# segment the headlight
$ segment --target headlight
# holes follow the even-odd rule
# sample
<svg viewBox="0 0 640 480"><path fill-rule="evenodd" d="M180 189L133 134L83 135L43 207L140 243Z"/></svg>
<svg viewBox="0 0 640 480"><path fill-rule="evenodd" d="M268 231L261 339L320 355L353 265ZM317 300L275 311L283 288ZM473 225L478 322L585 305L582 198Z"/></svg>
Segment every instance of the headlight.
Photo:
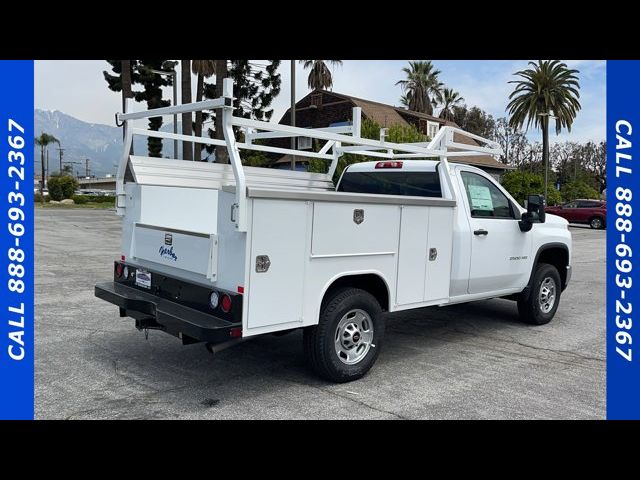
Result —
<svg viewBox="0 0 640 480"><path fill-rule="evenodd" d="M211 293L210 298L210 305L212 309L218 308L217 307L219 303L219 297L218 293L214 291L214 292Z"/></svg>

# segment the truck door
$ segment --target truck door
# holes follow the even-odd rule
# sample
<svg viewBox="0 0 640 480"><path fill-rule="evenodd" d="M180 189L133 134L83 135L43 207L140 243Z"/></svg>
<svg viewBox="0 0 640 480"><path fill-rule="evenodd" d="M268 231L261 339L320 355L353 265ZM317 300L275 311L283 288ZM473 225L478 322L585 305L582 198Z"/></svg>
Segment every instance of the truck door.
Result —
<svg viewBox="0 0 640 480"><path fill-rule="evenodd" d="M460 182L470 229L469 233L472 243L468 290L470 294L501 291L525 285L530 272L531 235L520 231L515 208L500 188L488 177L475 172L462 169L460 173Z"/></svg>

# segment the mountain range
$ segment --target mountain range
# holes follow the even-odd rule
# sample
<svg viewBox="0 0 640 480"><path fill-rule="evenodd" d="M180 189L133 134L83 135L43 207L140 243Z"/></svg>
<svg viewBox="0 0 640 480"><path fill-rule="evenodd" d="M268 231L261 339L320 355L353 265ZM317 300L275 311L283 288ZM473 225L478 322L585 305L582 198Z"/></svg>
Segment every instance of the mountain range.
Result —
<svg viewBox="0 0 640 480"><path fill-rule="evenodd" d="M122 128L114 126L86 122L57 110L53 111L35 109L34 113L36 137L43 132L53 135L60 141L60 145L63 150L63 164L71 161L74 173L85 174L85 159L89 159L89 165L90 175L102 176L115 173L123 149ZM49 154L49 172L59 171L59 153L57 144L48 146ZM134 138L134 152L147 152L146 138L138 136ZM168 157L173 157L173 141L164 140L162 155ZM36 173L40 173L40 150L37 146L34 157L36 164ZM173 123L163 124L162 131L173 131Z"/></svg>

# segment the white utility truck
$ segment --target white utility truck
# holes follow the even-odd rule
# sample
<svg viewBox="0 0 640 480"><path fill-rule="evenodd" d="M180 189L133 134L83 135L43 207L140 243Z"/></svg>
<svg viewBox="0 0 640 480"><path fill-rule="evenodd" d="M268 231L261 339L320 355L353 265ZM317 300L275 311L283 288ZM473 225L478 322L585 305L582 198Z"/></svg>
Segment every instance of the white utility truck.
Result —
<svg viewBox="0 0 640 480"><path fill-rule="evenodd" d="M114 263L114 281L95 285L95 295L120 307L120 317L134 317L138 329L160 329L181 339L184 344L203 342L214 352L258 335L303 329L304 351L310 366L321 376L336 383L358 379L372 367L384 342L384 313L500 297L516 300L522 320L539 326L552 320L571 275L571 237L566 220L544 213L544 198L530 195L526 211L488 174L469 165L449 163L448 158L501 153L495 143L452 127L444 126L430 142L399 144L386 141L383 131L379 140L360 138L360 109L354 109L352 125L310 130L233 116L232 82L224 80L223 98L142 112L126 112L116 117L125 124L126 140L117 178L117 214L123 216L121 258ZM134 134L225 147L231 164L200 162L129 155ZM134 128L134 120L216 108L223 118L224 141ZM263 151L327 160L327 174L242 166L240 149ZM255 140L306 136L323 146L318 152L276 147ZM341 155L346 152L380 159L346 167L336 187L331 180ZM245 133L242 144L235 139L234 128ZM460 142L461 135L474 141Z"/></svg>

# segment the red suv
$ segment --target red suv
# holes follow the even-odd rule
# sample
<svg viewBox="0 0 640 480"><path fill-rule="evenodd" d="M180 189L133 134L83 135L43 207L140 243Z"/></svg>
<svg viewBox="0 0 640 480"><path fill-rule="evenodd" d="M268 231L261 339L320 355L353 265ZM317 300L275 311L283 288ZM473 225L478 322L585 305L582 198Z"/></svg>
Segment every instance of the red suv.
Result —
<svg viewBox="0 0 640 480"><path fill-rule="evenodd" d="M546 212L563 217L571 223L578 223L589 224L592 229L600 229L606 227L606 202L599 200L592 200L578 199L559 206L545 208Z"/></svg>

